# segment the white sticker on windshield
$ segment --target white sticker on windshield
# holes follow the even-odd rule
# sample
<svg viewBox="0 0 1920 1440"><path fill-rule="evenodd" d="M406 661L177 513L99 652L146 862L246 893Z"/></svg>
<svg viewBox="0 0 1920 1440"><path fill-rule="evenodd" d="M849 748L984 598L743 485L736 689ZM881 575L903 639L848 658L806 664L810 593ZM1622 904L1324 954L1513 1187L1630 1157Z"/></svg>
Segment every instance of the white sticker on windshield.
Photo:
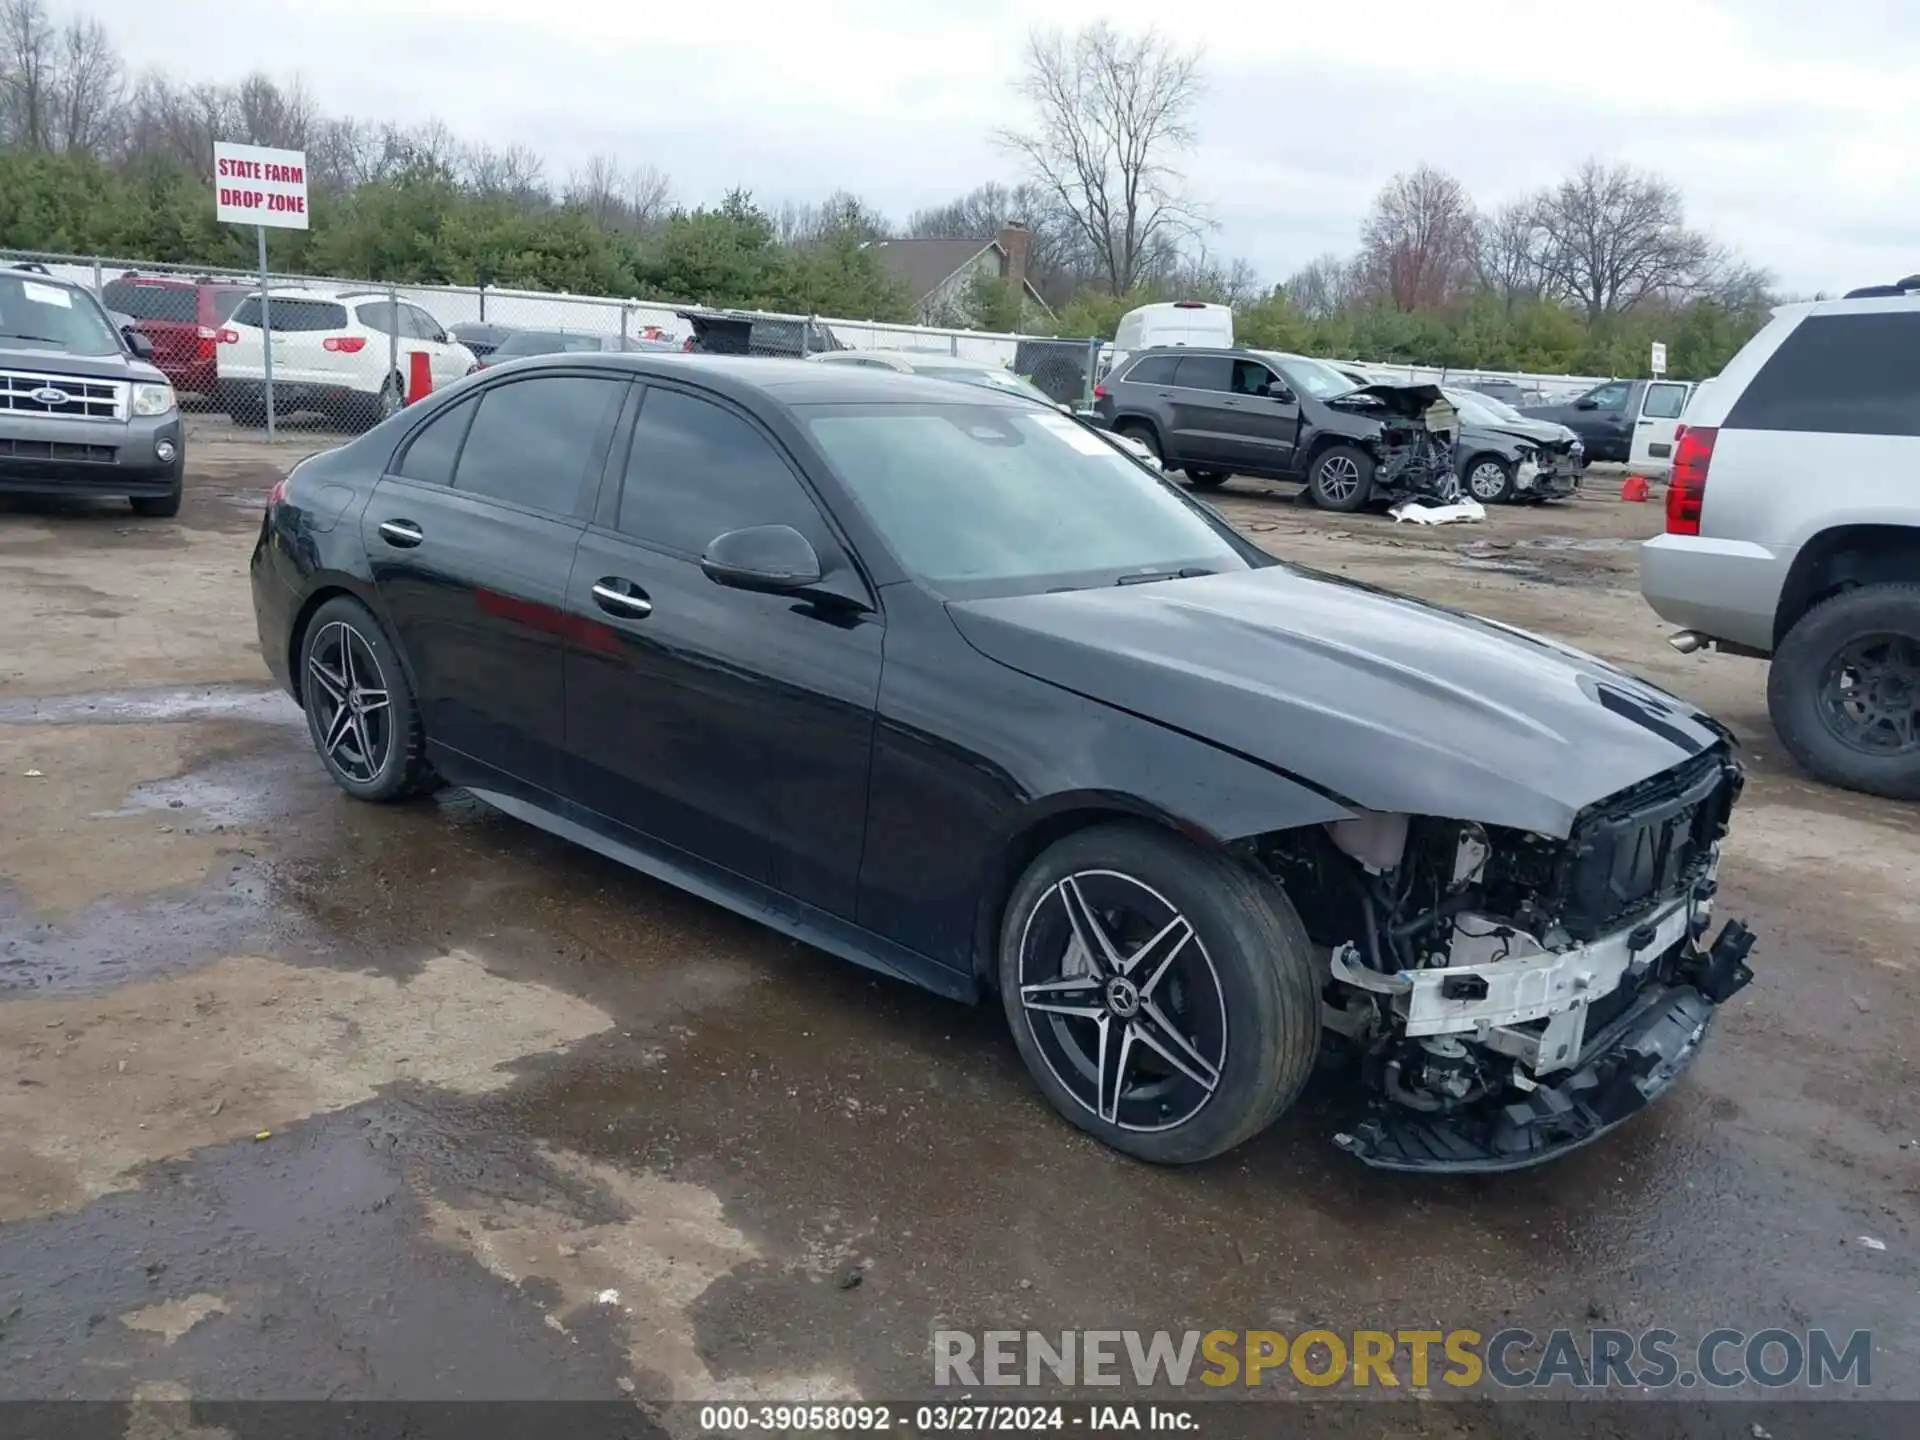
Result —
<svg viewBox="0 0 1920 1440"><path fill-rule="evenodd" d="M25 298L33 302L71 309L71 297L69 292L62 287L47 285L31 281L23 281L22 291Z"/></svg>
<svg viewBox="0 0 1920 1440"><path fill-rule="evenodd" d="M1108 443L1076 422L1062 415L1043 414L1034 417L1038 423L1057 434L1080 453L1097 456L1112 456L1115 452Z"/></svg>

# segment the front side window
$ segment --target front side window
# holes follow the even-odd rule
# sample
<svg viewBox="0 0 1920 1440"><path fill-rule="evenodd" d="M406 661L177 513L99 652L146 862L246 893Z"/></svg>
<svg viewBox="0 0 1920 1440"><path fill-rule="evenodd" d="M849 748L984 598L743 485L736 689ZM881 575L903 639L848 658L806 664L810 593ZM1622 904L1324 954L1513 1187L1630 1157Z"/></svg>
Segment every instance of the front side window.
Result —
<svg viewBox="0 0 1920 1440"><path fill-rule="evenodd" d="M1264 396L1270 383L1276 378L1265 366L1257 362L1245 360L1234 360L1231 386L1233 393L1249 396Z"/></svg>
<svg viewBox="0 0 1920 1440"><path fill-rule="evenodd" d="M846 489L906 569L938 590L958 595L1023 593L1077 583L1110 583L1121 576L1172 575L1186 569L1213 571L1251 568L1239 549L1176 490L1067 417L1035 408L967 404L801 406L807 429Z"/></svg>
<svg viewBox="0 0 1920 1440"><path fill-rule="evenodd" d="M728 531L757 525L786 524L817 541L820 529L818 511L789 466L769 440L745 419L714 402L673 390L653 386L646 394L632 434L616 523L623 534L690 555L701 555L715 538Z"/></svg>
<svg viewBox="0 0 1920 1440"><path fill-rule="evenodd" d="M1678 419L1683 412L1688 394L1688 386L1676 383L1655 383L1649 386L1642 408L1642 415L1649 418L1664 419Z"/></svg>
<svg viewBox="0 0 1920 1440"><path fill-rule="evenodd" d="M460 453L454 488L528 507L563 514L573 512L589 465L597 453L602 431L619 402L623 386L616 381L574 376L549 376L501 384L484 392Z"/></svg>
<svg viewBox="0 0 1920 1440"><path fill-rule="evenodd" d="M1600 386L1589 392L1584 398L1594 403L1592 407L1602 410L1618 410L1624 407L1631 387L1631 381L1617 381Z"/></svg>

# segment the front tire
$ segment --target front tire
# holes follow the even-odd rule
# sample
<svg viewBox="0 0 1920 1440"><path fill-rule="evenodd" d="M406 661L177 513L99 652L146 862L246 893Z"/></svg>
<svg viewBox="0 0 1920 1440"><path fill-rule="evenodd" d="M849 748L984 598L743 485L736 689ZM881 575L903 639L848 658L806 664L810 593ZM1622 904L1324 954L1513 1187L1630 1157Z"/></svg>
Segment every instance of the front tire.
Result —
<svg viewBox="0 0 1920 1440"><path fill-rule="evenodd" d="M1224 856L1145 826L1114 824L1082 830L1053 845L1034 861L1013 890L1000 931L999 977L1004 1009L1020 1053L1046 1099L1070 1122L1117 1150L1157 1164L1187 1164L1218 1156L1266 1128L1293 1101L1314 1067L1320 1038L1320 1008L1307 935L1280 888Z"/></svg>
<svg viewBox="0 0 1920 1440"><path fill-rule="evenodd" d="M182 504L184 485L184 470L176 469L173 475L170 491L162 496L138 496L129 498L130 507L136 516L144 518L170 518L177 516Z"/></svg>
<svg viewBox="0 0 1920 1440"><path fill-rule="evenodd" d="M1212 490L1220 488L1230 477L1230 472L1219 470L1193 469L1189 468L1184 472L1191 488L1202 490Z"/></svg>
<svg viewBox="0 0 1920 1440"><path fill-rule="evenodd" d="M1337 513L1352 513L1362 508L1370 497L1375 464L1372 456L1351 445L1334 445L1322 452L1315 460L1309 473L1308 490L1313 503L1319 508Z"/></svg>
<svg viewBox="0 0 1920 1440"><path fill-rule="evenodd" d="M300 645L300 690L311 738L332 779L348 794L371 803L401 800L431 788L434 779L424 757L425 736L414 699L394 648L375 617L356 600L342 596L324 603L310 620Z"/></svg>
<svg viewBox="0 0 1920 1440"><path fill-rule="evenodd" d="M1820 779L1850 789L1905 800L1920 799L1920 584L1880 582L1846 591L1812 608L1792 627L1774 655L1768 678L1768 710L1785 747L1797 762Z"/></svg>
<svg viewBox="0 0 1920 1440"><path fill-rule="evenodd" d="M1484 454L1473 458L1465 470L1464 485L1467 492L1472 498L1484 504L1505 503L1513 498L1515 478L1514 467L1498 455Z"/></svg>

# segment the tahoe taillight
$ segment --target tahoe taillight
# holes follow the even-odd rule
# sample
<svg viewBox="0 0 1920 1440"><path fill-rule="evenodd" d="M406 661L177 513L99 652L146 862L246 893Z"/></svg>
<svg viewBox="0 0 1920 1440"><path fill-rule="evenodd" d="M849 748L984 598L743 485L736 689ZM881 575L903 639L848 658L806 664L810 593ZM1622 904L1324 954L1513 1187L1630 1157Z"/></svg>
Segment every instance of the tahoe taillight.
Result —
<svg viewBox="0 0 1920 1440"><path fill-rule="evenodd" d="M1700 535L1705 488L1719 427L1703 426L1687 426L1679 434L1666 500L1666 530L1668 534Z"/></svg>
<svg viewBox="0 0 1920 1440"><path fill-rule="evenodd" d="M356 354L364 348L367 339L363 336L346 335L344 336L328 336L322 342L325 352Z"/></svg>

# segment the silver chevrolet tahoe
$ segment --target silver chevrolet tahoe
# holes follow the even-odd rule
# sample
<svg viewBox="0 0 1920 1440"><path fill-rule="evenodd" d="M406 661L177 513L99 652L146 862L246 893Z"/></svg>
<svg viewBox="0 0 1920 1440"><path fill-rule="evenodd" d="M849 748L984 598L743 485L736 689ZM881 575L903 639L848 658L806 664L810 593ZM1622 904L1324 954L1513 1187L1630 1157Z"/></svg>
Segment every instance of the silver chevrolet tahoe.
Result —
<svg viewBox="0 0 1920 1440"><path fill-rule="evenodd" d="M128 498L137 515L173 516L181 504L186 440L175 394L162 372L141 357L151 351L144 337L118 331L91 291L48 275L18 270L0 270L0 494Z"/></svg>
<svg viewBox="0 0 1920 1440"><path fill-rule="evenodd" d="M1687 653L1710 645L1731 653L1769 657L1768 711L1787 751L1811 773L1840 786L1899 798L1920 799L1920 275L1838 299L1783 306L1716 379L1703 385L1684 413L1667 498L1667 531L1642 547L1642 593L1657 613L1682 628L1671 642Z"/></svg>

